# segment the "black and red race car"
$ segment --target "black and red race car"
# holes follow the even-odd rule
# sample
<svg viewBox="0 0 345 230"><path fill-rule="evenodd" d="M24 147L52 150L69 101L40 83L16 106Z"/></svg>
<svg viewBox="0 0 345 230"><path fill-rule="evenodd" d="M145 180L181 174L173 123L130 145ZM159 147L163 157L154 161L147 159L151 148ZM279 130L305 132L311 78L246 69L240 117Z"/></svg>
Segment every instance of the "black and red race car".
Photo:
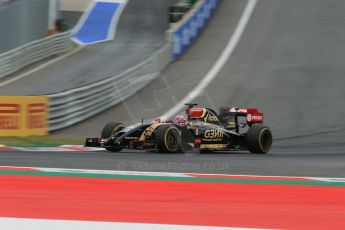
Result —
<svg viewBox="0 0 345 230"><path fill-rule="evenodd" d="M170 121L163 121L158 120L148 123L142 123L127 127L123 123L113 122L106 124L102 131L101 138L87 138L84 146L91 147L97 147L104 148L112 152L117 152L125 148L134 149L155 149L161 152L173 153L174 152L194 150L203 152L210 151L223 151L248 150L253 153L268 153L272 144L272 135L271 131L268 127L263 125L263 114L259 112L257 108L243 108L221 107L218 114L214 110L197 106L197 104L187 104L186 115L180 115L178 119Z"/></svg>

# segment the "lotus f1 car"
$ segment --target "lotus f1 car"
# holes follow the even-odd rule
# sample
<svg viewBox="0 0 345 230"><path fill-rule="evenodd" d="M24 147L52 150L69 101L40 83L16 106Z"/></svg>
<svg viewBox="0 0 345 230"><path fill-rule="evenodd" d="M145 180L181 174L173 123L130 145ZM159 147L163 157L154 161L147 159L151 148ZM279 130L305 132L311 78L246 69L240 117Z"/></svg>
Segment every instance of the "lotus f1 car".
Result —
<svg viewBox="0 0 345 230"><path fill-rule="evenodd" d="M97 147L104 148L112 152L117 152L125 148L134 149L155 149L161 152L173 153L174 152L194 150L201 151L220 151L243 150L248 150L253 153L268 153L272 144L272 134L269 128L263 125L263 114L259 112L257 108L243 108L221 107L218 114L212 109L197 107L197 104L187 104L186 114L178 116L180 118L170 121L163 121L157 120L150 123L142 123L127 127L123 123L113 122L106 124L101 133L101 138L87 138L85 146L90 147Z"/></svg>

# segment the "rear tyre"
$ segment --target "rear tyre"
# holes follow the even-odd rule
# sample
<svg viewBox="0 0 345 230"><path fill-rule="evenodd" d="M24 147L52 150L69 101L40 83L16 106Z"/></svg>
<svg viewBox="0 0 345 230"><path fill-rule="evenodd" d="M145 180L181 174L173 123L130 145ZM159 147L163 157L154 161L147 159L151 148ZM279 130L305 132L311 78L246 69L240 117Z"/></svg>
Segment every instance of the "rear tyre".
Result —
<svg viewBox="0 0 345 230"><path fill-rule="evenodd" d="M258 153L263 154L269 152L270 149L272 145L272 134L269 128L265 126L260 125L256 125L251 127L248 131L246 135L246 142L248 149L251 153Z"/></svg>
<svg viewBox="0 0 345 230"><path fill-rule="evenodd" d="M103 129L101 134L101 138L102 138L106 139L110 137L117 132L121 131L125 126L124 124L116 122L109 122L109 123L105 125ZM111 152L116 152L121 151L124 147L119 145L119 146L106 147L105 149Z"/></svg>
<svg viewBox="0 0 345 230"><path fill-rule="evenodd" d="M179 131L175 126L171 125L161 125L155 132L155 139L157 144L157 148L159 152L171 153L178 152L181 148L181 136Z"/></svg>

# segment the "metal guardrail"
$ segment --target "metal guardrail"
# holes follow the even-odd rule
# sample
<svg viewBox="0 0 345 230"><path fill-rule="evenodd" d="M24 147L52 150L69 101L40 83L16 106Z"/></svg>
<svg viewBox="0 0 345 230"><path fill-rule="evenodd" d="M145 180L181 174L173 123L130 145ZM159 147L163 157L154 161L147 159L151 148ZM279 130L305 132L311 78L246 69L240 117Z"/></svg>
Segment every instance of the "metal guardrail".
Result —
<svg viewBox="0 0 345 230"><path fill-rule="evenodd" d="M162 72L171 61L171 46L169 41L168 43L155 52L150 58L139 64L114 76L87 86L69 90L64 92L50 95L48 95L50 99L49 118L49 131L53 131L67 127L90 117L107 109L133 95L148 84Z"/></svg>
<svg viewBox="0 0 345 230"><path fill-rule="evenodd" d="M70 32L64 32L45 38L34 41L14 49L4 53L0 54L0 79L19 70L24 67L31 64L49 57L55 55L66 52L72 49L74 46L73 42L70 39Z"/></svg>

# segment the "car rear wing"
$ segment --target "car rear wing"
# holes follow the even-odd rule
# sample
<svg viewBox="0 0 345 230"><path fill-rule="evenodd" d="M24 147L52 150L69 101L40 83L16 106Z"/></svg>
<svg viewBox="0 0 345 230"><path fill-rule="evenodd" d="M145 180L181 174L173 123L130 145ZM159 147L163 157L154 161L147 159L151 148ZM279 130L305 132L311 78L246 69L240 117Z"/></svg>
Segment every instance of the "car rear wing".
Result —
<svg viewBox="0 0 345 230"><path fill-rule="evenodd" d="M264 115L256 108L244 108L226 107L221 107L220 110L220 114L224 114L233 115L237 117L246 117L246 122L250 125L257 123L263 123L264 119Z"/></svg>

